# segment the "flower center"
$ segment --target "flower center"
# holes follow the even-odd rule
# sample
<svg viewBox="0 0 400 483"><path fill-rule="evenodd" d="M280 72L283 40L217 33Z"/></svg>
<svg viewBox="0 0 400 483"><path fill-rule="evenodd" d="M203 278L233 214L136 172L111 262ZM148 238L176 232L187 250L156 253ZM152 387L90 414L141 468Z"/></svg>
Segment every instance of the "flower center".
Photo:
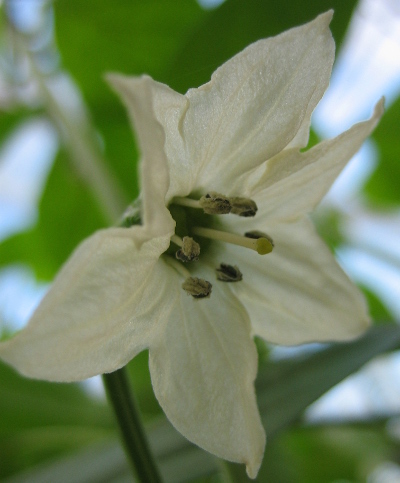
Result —
<svg viewBox="0 0 400 483"><path fill-rule="evenodd" d="M258 231L247 232L243 235L223 231L219 229L220 222L219 215L227 215L231 214L243 217L254 217L258 209L256 203L251 199L239 197L230 197L214 192L209 192L198 200L184 197L175 197L168 208L176 222L176 232L171 238L172 243L167 253L169 263L175 267L185 278L182 288L196 299L207 298L211 295L212 286L210 282L196 277L192 277L189 271L180 264L181 261L186 264L201 259L201 253L207 250L213 240L232 244L253 250L262 255L272 252L274 244L272 240L268 235ZM216 277L218 281L229 282L237 282L242 280L243 276L238 267L222 263L216 270ZM172 254L176 260L171 259ZM200 248L199 239L202 243Z"/></svg>

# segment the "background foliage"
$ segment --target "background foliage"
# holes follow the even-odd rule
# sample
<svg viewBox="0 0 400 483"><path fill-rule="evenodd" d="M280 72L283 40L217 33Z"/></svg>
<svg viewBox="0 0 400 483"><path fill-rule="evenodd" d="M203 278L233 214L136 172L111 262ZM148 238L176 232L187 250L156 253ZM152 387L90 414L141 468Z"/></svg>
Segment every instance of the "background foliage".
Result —
<svg viewBox="0 0 400 483"><path fill-rule="evenodd" d="M0 114L0 142L4 145L20 125L28 121L44 118L57 129L58 151L52 164L39 202L37 222L25 230L11 234L0 242L0 267L4 268L18 264L30 266L38 281L50 281L78 242L97 229L115 223L125 206L139 194L136 167L138 154L124 108L103 80L104 72L115 71L132 74L147 73L181 92L206 82L216 67L254 40L272 35L310 20L330 7L335 9L332 31L339 49L357 2L337 0L228 0L216 9L205 10L195 0L117 0L61 0L43 3L40 20L35 28L25 31L16 21L16 11L25 1L11 1L2 5L0 33L1 74L10 95ZM269 361L267 348L263 348L257 387L260 408L269 438L265 459L257 481L298 483L361 482L383 461L400 461L400 442L387 434L387 423L393 415L388 413L369 420L308 424L302 417L304 410L327 390L377 355L398 349L400 345L400 328L390 322L390 315L376 294L368 292L372 313L381 326L354 343L335 346L279 362ZM111 414L103 398L93 398L81 385L51 384L23 379L6 366L0 364L0 480L7 482L119 482L131 480ZM133 384L149 429L150 439L166 481L247 481L243 468L237 465L225 465L187 442L166 421L153 395L147 367L147 354L143 353L130 363ZM380 153L379 165L364 187L363 195L373 210L399 209L400 195L397 182L400 173L398 132L400 105L398 99L388 110L374 137ZM331 213L319 222L320 231L332 247L339 247L345 240L345 234L340 231L340 214ZM28 99L22 94L29 89L31 93Z"/></svg>

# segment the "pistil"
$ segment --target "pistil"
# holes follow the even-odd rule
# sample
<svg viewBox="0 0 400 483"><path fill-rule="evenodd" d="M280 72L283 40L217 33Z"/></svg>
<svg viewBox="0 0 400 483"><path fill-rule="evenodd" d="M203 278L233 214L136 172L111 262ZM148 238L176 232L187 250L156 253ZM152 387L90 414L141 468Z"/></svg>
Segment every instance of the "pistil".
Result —
<svg viewBox="0 0 400 483"><path fill-rule="evenodd" d="M272 253L273 245L269 239L264 237L260 237L256 239L244 237L239 235L208 228L202 227L192 227L192 233L203 237L236 245L252 249L262 256L271 252Z"/></svg>

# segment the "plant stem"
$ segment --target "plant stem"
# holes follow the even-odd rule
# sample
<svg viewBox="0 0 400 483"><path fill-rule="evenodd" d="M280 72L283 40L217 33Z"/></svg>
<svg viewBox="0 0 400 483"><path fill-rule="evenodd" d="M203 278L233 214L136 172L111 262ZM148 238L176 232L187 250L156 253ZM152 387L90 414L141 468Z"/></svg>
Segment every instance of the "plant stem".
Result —
<svg viewBox="0 0 400 483"><path fill-rule="evenodd" d="M151 453L140 417L139 412L132 393L130 390L128 378L125 367L114 372L103 375L103 380L109 400L114 409L123 438L126 450L133 467L138 480L143 483L161 483L162 480L153 457Z"/></svg>

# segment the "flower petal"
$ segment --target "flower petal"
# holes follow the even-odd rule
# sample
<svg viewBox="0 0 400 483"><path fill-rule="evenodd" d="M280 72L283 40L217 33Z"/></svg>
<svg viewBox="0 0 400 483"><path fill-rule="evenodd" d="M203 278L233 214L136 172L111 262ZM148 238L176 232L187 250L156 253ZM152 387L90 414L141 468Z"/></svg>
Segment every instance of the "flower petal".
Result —
<svg viewBox="0 0 400 483"><path fill-rule="evenodd" d="M157 320L157 315L164 293L163 287L168 287L168 281L162 282L165 273L160 273L159 255L169 247L169 235L148 240L143 227L136 226L129 229L109 229L97 232L80 245L59 273L49 291L34 314L27 327L10 340L0 344L0 357L26 376L54 381L75 381L120 368L146 347Z"/></svg>
<svg viewBox="0 0 400 483"><path fill-rule="evenodd" d="M140 170L141 191L143 207L143 223L150 229L155 237L169 230L169 225L171 218L166 206L166 196L170 183L170 179L166 154L164 148L166 134L163 127L157 119L154 112L152 88L152 80L149 76L135 77L128 77L117 74L107 74L107 80L121 97L127 108L131 121L136 132L142 155Z"/></svg>
<svg viewBox="0 0 400 483"><path fill-rule="evenodd" d="M197 89L192 89L186 94L190 102L183 124L183 131L189 160L197 164L199 171L198 187L204 190L214 189L225 193L240 195L240 187L243 182L240 176L277 154L292 142L302 145L305 141L304 128L308 125L311 113L327 87L334 58L334 43L328 26L332 16L331 10L307 24L287 31L273 38L261 40L249 46L215 71L210 82Z"/></svg>
<svg viewBox="0 0 400 483"><path fill-rule="evenodd" d="M254 384L257 368L257 353L250 335L250 325L247 314L239 302L232 295L227 287L214 285L210 299L195 300L180 290L179 296L164 325L160 327L150 346L150 368L155 394L168 418L183 435L196 444L219 457L232 461L246 463L249 476L255 478L262 460L265 443L265 436L256 404ZM178 283L171 279L171 285Z"/></svg>
<svg viewBox="0 0 400 483"><path fill-rule="evenodd" d="M328 248L315 232L313 225L307 218L296 222L266 227L267 232L274 240L275 246L273 252L265 257L261 257L246 250L226 245L223 262L237 264L243 274L243 281L231 287L247 309L251 319L254 333L271 342L286 345L317 341L332 341L347 340L358 336L367 328L369 321L365 300L357 288L348 278L339 266Z"/></svg>
<svg viewBox="0 0 400 483"><path fill-rule="evenodd" d="M326 193L349 160L360 148L362 144L376 126L383 113L383 99L377 103L373 115L369 120L355 124L352 128L333 139L324 141L305 152L301 153L297 149L287 150L276 156L268 162L264 172L250 192L257 202L260 209L257 215L258 220L291 221L304 214L312 211Z"/></svg>

